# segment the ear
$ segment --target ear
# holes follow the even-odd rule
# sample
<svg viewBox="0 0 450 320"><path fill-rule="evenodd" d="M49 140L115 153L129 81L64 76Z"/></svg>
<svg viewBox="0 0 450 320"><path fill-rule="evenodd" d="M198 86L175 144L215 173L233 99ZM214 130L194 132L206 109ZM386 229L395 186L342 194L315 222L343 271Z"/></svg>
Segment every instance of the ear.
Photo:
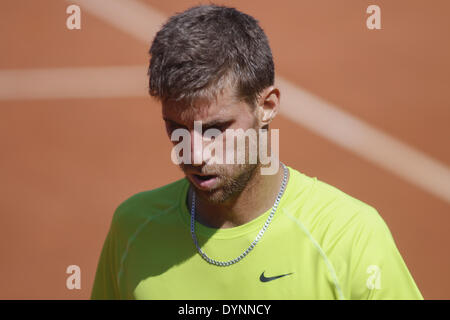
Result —
<svg viewBox="0 0 450 320"><path fill-rule="evenodd" d="M258 117L261 127L265 127L274 119L277 114L279 110L280 104L280 93L279 89L274 86L270 86L263 90L259 97L257 105L258 113Z"/></svg>

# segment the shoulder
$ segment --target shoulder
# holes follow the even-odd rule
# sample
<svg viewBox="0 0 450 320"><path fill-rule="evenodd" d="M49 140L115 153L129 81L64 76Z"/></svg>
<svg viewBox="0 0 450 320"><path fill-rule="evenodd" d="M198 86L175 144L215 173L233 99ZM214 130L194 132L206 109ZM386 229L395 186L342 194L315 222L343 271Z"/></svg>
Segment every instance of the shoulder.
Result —
<svg viewBox="0 0 450 320"><path fill-rule="evenodd" d="M293 169L293 176L298 186L290 197L289 204L286 209L306 227L311 234L321 246L333 246L335 242L344 237L352 238L357 236L362 232L370 232L377 231L390 233L383 219L377 210L371 205L343 191L336 187L314 177L310 177Z"/></svg>
<svg viewBox="0 0 450 320"><path fill-rule="evenodd" d="M123 232L130 228L130 232L150 219L156 219L171 211L179 205L182 193L188 185L187 179L181 179L174 182L156 189L143 191L133 195L121 202L117 207L113 215L112 222L112 226L120 227Z"/></svg>
<svg viewBox="0 0 450 320"><path fill-rule="evenodd" d="M323 181L318 180L316 187L316 191L315 198L323 204L321 212L314 216L312 220L322 225L329 225L329 236L352 235L356 236L359 232L367 232L374 229L387 231L386 225L378 210L373 206ZM320 228L317 228L319 232L324 230Z"/></svg>

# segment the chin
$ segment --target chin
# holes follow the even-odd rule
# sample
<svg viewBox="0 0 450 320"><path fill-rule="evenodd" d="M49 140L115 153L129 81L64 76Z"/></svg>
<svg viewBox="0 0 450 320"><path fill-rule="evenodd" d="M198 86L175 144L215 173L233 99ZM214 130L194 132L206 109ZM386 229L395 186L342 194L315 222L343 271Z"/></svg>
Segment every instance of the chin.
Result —
<svg viewBox="0 0 450 320"><path fill-rule="evenodd" d="M221 187L211 190L201 190L197 188L192 184L191 184L195 191L196 195L200 197L208 202L212 204L218 204L225 203L231 196L230 194L226 193L224 189Z"/></svg>
<svg viewBox="0 0 450 320"><path fill-rule="evenodd" d="M222 204L237 198L245 188L253 175L257 167L256 165L239 166L239 170L235 170L234 174L230 174L229 172L221 172L217 169L213 171L218 174L217 182L213 184L207 185L200 183L191 177L188 179L193 189L195 190L196 194L204 200L212 204Z"/></svg>

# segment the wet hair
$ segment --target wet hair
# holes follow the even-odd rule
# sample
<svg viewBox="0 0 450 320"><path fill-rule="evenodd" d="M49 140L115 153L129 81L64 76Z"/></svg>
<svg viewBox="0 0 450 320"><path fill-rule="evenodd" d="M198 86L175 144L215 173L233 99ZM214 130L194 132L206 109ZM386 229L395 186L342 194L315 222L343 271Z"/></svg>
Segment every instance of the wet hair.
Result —
<svg viewBox="0 0 450 320"><path fill-rule="evenodd" d="M234 97L251 105L255 105L260 93L274 83L274 64L271 50L265 33L254 18L233 8L211 4L193 7L169 18L156 35L151 45L149 52L151 57L148 71L149 81L149 94L161 101L176 101L184 104L191 105L200 100L212 101L226 88L231 88Z"/></svg>

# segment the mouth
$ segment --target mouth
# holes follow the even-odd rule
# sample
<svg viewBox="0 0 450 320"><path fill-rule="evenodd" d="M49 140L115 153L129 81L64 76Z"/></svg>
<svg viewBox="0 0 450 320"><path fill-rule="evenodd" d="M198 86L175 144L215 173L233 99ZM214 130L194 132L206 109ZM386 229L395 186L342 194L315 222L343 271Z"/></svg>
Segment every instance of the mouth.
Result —
<svg viewBox="0 0 450 320"><path fill-rule="evenodd" d="M210 175L194 174L190 174L191 180L195 185L198 189L205 190L210 190L214 189L217 185L219 179L217 175Z"/></svg>

